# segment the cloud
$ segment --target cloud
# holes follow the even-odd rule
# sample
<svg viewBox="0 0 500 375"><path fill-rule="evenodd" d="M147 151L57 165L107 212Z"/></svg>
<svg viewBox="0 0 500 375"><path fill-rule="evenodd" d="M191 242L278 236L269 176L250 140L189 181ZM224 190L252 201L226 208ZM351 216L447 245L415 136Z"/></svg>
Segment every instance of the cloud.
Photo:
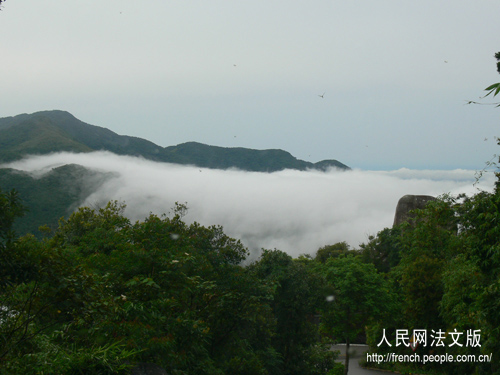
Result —
<svg viewBox="0 0 500 375"><path fill-rule="evenodd" d="M354 248L382 229L392 226L396 206L399 198L407 194L440 195L446 193L457 194L462 192L472 194L477 190L474 170L456 170L446 171L401 169L393 171L341 171L333 169L327 172L287 170L270 174L235 170L214 170L148 161L140 158L120 156L105 152L86 154L61 153L44 156L33 156L6 166L26 171L39 176L55 167L72 163L103 172L113 172L108 180L96 191L87 198L83 205L102 204L110 200L124 201L127 206L125 213L131 220L142 220L151 212L157 214L169 213L176 202L187 203L189 210L185 218L187 222L196 221L204 225L222 225L227 235L240 239L251 250L278 248L294 256L304 253L314 253L319 247L345 240ZM487 191L493 186L493 176L487 175L479 185Z"/></svg>

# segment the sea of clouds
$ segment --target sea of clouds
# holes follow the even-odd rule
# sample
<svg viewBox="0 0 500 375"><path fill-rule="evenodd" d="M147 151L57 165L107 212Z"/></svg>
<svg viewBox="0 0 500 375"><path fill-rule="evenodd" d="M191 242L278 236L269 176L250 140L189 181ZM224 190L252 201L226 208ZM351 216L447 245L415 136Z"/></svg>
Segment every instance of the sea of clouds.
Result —
<svg viewBox="0 0 500 375"><path fill-rule="evenodd" d="M126 203L125 214L132 220L142 220L150 213L161 215L170 213L176 202L187 203L189 210L184 219L188 222L196 221L204 225L222 225L226 234L242 240L243 244L255 252L262 248L283 250L293 256L306 253L313 254L320 247L338 242L345 241L355 248L382 229L392 226L397 201L404 195L409 194L438 196L446 193L455 194L461 193L474 194L478 189L491 190L494 180L491 173L486 174L477 185L474 170L452 170L446 171L401 169L393 171L365 171L359 170L343 171L332 169L326 172L286 170L273 173L248 172L237 170L215 170L149 161L138 157L120 156L105 151L85 154L60 153L43 156L32 156L3 166L25 171L39 177L53 168L68 164L77 164L99 172L112 173L99 188L84 201L82 205L102 205L111 199Z"/></svg>

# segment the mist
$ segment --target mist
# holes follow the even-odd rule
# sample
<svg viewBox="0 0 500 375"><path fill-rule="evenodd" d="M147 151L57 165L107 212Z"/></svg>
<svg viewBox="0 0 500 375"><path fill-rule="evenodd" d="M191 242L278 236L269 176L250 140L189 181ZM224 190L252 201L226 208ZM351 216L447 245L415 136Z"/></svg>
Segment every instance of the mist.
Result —
<svg viewBox="0 0 500 375"><path fill-rule="evenodd" d="M195 221L203 225L222 225L227 235L241 240L254 254L262 248L282 250L293 256L304 254L314 254L319 247L345 240L354 249L367 240L369 235L375 235L381 230L392 225L397 202L403 195L410 194L439 196L446 193L455 194L461 193L474 194L478 189L491 190L495 177L488 173L475 185L475 170L453 170L449 171L400 169L393 171L367 171L359 170L343 171L332 169L326 172L285 170L273 173L248 172L237 170L215 170L149 161L138 157L120 156L105 151L84 154L60 153L43 156L33 156L1 166L25 171L39 177L57 167L67 164L77 164L96 171L108 173L108 177L99 189L86 198L80 205L104 205L111 199L126 203L125 215L133 221L142 220L151 213L159 215L171 213L176 202L187 203L188 212L184 219L189 223Z"/></svg>

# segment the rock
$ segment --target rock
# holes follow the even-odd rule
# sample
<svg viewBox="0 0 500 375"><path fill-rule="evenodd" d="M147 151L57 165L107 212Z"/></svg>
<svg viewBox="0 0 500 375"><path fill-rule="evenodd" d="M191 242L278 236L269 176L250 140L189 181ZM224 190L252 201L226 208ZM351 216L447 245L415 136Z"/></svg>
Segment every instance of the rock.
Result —
<svg viewBox="0 0 500 375"><path fill-rule="evenodd" d="M396 210L393 227L406 221L412 217L410 211L417 209L423 209L429 201L436 200L436 198L432 196L424 195L406 195L399 199Z"/></svg>

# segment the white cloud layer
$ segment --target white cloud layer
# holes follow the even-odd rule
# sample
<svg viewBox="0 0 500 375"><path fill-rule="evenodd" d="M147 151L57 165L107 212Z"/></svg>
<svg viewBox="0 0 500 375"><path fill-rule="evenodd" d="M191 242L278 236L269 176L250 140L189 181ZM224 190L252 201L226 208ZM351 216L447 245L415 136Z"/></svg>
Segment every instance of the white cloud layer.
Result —
<svg viewBox="0 0 500 375"><path fill-rule="evenodd" d="M263 248L277 248L295 256L304 253L314 253L319 247L345 240L354 248L384 228L392 226L397 201L404 195L412 194L437 196L446 193L473 193L480 187L488 191L493 185L493 176L487 174L478 186L473 186L476 172L468 170L454 170L448 171L400 169L393 171L344 171L332 170L328 172L287 170L270 174L235 170L214 170L149 161L134 157L118 156L104 151L86 154L61 153L44 156L33 156L5 166L26 171L39 176L55 167L72 163L103 172L114 172L114 177L110 178L102 187L87 198L83 205L101 204L111 200L125 201L127 208L125 213L131 220L142 220L151 212L157 214L169 213L175 202L187 202L189 210L185 219L189 222L196 221L204 225L218 224L223 226L226 234L239 239L251 250Z"/></svg>

